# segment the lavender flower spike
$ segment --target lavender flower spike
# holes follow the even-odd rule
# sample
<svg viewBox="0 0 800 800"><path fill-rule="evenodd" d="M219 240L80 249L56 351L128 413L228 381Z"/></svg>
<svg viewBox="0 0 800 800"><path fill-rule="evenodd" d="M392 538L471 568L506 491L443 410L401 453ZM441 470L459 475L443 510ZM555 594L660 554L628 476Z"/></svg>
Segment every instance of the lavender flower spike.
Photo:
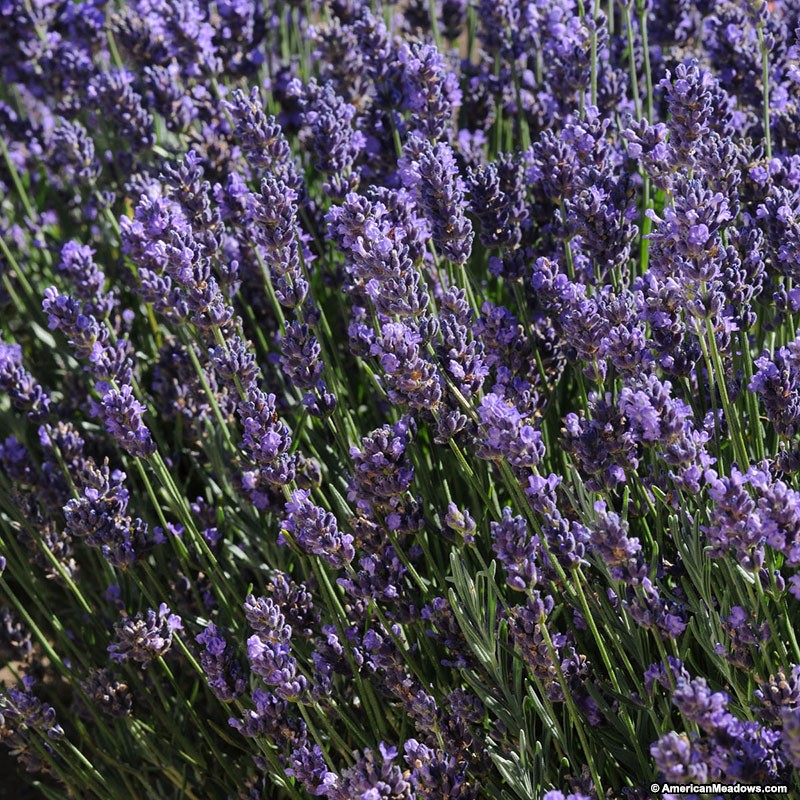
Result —
<svg viewBox="0 0 800 800"><path fill-rule="evenodd" d="M135 398L130 385L123 385L120 389L110 388L104 381L97 384L98 391L106 389L99 403L92 401L91 410L93 415L102 419L108 432L123 448L127 453L135 457L145 458L155 452L156 446L149 429L142 420L142 415L147 408Z"/></svg>
<svg viewBox="0 0 800 800"><path fill-rule="evenodd" d="M150 608L144 614L139 613L132 617L126 617L114 626L115 640L107 649L113 661L124 662L130 660L138 662L145 669L155 660L164 655L170 649L174 632L183 628L182 620L178 615L170 613L169 607L163 602L157 612Z"/></svg>
<svg viewBox="0 0 800 800"><path fill-rule="evenodd" d="M285 504L287 516L283 521L281 539L285 541L284 533L290 534L299 547L309 553L322 556L332 567L340 567L354 559L353 536L340 533L335 516L309 501L310 492L306 490L297 490L292 493L291 500Z"/></svg>
<svg viewBox="0 0 800 800"><path fill-rule="evenodd" d="M465 215L464 185L460 176L452 148L445 142L434 144L418 135L410 137L403 151L403 158L400 163L400 176L405 186L413 191L431 226L433 240L440 253L457 265L464 265L469 258L473 237L472 224Z"/></svg>

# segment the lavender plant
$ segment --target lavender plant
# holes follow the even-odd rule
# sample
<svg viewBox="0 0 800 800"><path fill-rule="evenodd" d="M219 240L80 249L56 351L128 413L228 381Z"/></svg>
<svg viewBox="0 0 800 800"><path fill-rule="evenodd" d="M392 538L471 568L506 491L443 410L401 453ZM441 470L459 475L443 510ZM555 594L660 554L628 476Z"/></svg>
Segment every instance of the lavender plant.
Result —
<svg viewBox="0 0 800 800"><path fill-rule="evenodd" d="M0 5L0 718L0 737L24 781L45 798L240 800L495 800L644 800L661 783L777 786L800 797L800 335L800 127L800 3L774 2L351 0L110 0L12 0Z"/></svg>

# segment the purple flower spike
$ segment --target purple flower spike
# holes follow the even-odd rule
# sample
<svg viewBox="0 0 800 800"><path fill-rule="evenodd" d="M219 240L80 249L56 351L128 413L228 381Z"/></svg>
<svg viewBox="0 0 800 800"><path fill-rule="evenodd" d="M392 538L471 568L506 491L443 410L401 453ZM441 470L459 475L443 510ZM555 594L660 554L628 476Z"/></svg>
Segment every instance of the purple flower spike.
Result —
<svg viewBox="0 0 800 800"><path fill-rule="evenodd" d="M24 676L22 690L10 689L0 694L0 725L3 730L3 744L10 748L29 772L50 772L46 757L39 754L43 747L47 754L53 754L53 748L46 740L56 741L64 736L64 729L56 722L56 711L31 692L35 682L32 678ZM35 738L36 746L30 741Z"/></svg>
<svg viewBox="0 0 800 800"><path fill-rule="evenodd" d="M95 113L111 122L116 129L119 136L126 140L131 150L136 151L150 148L155 142L154 119L145 109L142 96L134 89L135 78L134 73L124 70L100 71L88 86L87 97Z"/></svg>
<svg viewBox="0 0 800 800"><path fill-rule="evenodd" d="M412 800L416 797L411 784L405 777L401 768L394 763L397 757L397 749L381 743L377 753L367 749L357 756L355 764L344 771L338 781L326 788L328 800L352 800L357 797L361 800Z"/></svg>
<svg viewBox="0 0 800 800"><path fill-rule="evenodd" d="M235 90L232 95L234 102L226 104L235 124L235 133L245 151L248 162L254 167L268 170L282 180L294 191L299 191L302 181L296 169L288 142L275 118L265 115L258 88L254 86L248 98L241 90Z"/></svg>
<svg viewBox="0 0 800 800"><path fill-rule="evenodd" d="M520 516L513 517L510 508L504 508L502 522L491 522L492 548L507 572L507 582L510 587L519 591L527 592L532 590L538 582L538 573L536 562L539 545L538 538L534 535L529 534L526 521Z"/></svg>
<svg viewBox="0 0 800 800"><path fill-rule="evenodd" d="M112 717L123 718L130 715L133 705L133 695L127 684L116 679L109 669L97 669L92 671L87 680L81 682L81 687L91 701L102 711Z"/></svg>
<svg viewBox="0 0 800 800"><path fill-rule="evenodd" d="M111 659L120 662L131 660L139 662L144 670L152 661L165 655L171 647L174 632L183 628L181 618L175 614L171 614L168 606L162 602L157 612L149 608L144 614L139 613L134 617L126 617L114 626L115 640L108 648Z"/></svg>
<svg viewBox="0 0 800 800"><path fill-rule="evenodd" d="M412 113L411 120L414 129L424 136L433 140L440 139L444 134L456 108L461 102L461 92L459 88L457 76L449 70L442 55L432 45L404 44L399 49L398 58L402 68L402 77L406 104Z"/></svg>
<svg viewBox="0 0 800 800"><path fill-rule="evenodd" d="M49 287L45 292L42 308L48 316L48 327L52 330L61 330L69 338L69 342L79 357L92 361L99 361L108 340L108 330L92 316L84 313L82 304L71 297L59 294L55 287Z"/></svg>
<svg viewBox="0 0 800 800"><path fill-rule="evenodd" d="M208 623L204 631L194 638L203 648L200 658L201 666L205 674L208 685L216 697L223 702L231 702L243 694L246 688L246 679L244 671L241 665L233 655L232 649L221 635L214 623Z"/></svg>
<svg viewBox="0 0 800 800"><path fill-rule="evenodd" d="M415 409L436 409L442 397L441 380L434 365L421 354L422 339L416 330L400 322L384 324L380 335L372 346L370 354L378 358L385 372L389 397L392 402L403 404Z"/></svg>
<svg viewBox="0 0 800 800"><path fill-rule="evenodd" d="M332 82L319 86L314 79L303 89L297 80L290 88L299 96L305 125L310 129L312 145L317 158L316 169L329 176L323 187L332 198L340 199L358 187L359 175L354 169L354 163L364 149L366 142L364 135L359 131L354 129L352 124L356 114L356 108L336 93Z"/></svg>
<svg viewBox="0 0 800 800"><path fill-rule="evenodd" d="M640 582L647 573L647 569L641 562L641 546L638 539L628 537L628 525L615 513L608 510L605 501L596 501L594 509L596 515L589 525L590 547L593 552L599 555L608 568L613 580L623 580L631 585Z"/></svg>
<svg viewBox="0 0 800 800"><path fill-rule="evenodd" d="M536 466L544 455L544 447L540 432L526 422L515 406L507 403L500 394L491 393L484 396L479 411L482 429L482 435L479 443L478 452L479 457L491 460L506 459L514 468L530 468Z"/></svg>
<svg viewBox="0 0 800 800"><path fill-rule="evenodd" d="M800 428L800 337L786 346L779 348L772 359L766 354L755 360L755 365L758 369L748 387L750 391L758 394L766 409L768 418L780 435L788 437L794 436Z"/></svg>
<svg viewBox="0 0 800 800"><path fill-rule="evenodd" d="M444 524L448 528L461 536L466 544L471 544L475 542L474 533L477 525L468 510L460 510L453 501L448 504L448 511L444 518Z"/></svg>
<svg viewBox="0 0 800 800"><path fill-rule="evenodd" d="M465 215L464 187L452 149L446 142L435 144L417 135L411 137L405 147L400 165L401 177L405 186L413 191L431 226L433 242L442 255L458 265L465 264L471 252L473 233L472 225Z"/></svg>
<svg viewBox="0 0 800 800"><path fill-rule="evenodd" d="M660 774L668 781L679 783L695 782L700 783L706 783L708 776L708 765L702 759L698 753L694 751L688 737L684 734L680 735L674 731L662 736L651 746L650 750Z"/></svg>
<svg viewBox="0 0 800 800"><path fill-rule="evenodd" d="M305 490L297 490L292 493L292 499L286 503L286 517L281 524L283 529L288 533L301 549L309 553L321 556L333 567L338 568L351 561L355 556L352 536L339 531L335 516L309 501L310 492Z"/></svg>
<svg viewBox="0 0 800 800"><path fill-rule="evenodd" d="M101 382L97 386L97 390L104 393L100 402L92 402L91 411L93 415L102 419L108 432L126 452L135 457L144 458L154 453L157 447L148 428L141 419L147 407L135 399L131 385L124 385L119 389L109 388L107 383Z"/></svg>
<svg viewBox="0 0 800 800"><path fill-rule="evenodd" d="M31 420L37 421L45 418L49 412L50 398L43 388L22 365L22 351L18 345L10 345L0 339L0 390L7 394L16 409L26 412Z"/></svg>
<svg viewBox="0 0 800 800"><path fill-rule="evenodd" d="M289 454L292 442L289 428L278 416L276 410L276 399L274 395L265 393L253 386L247 397L247 401L239 404L238 412L244 429L242 445L249 458L259 466L264 479L276 485L283 485L291 482L294 476L294 457Z"/></svg>
<svg viewBox="0 0 800 800"><path fill-rule="evenodd" d="M590 800L589 796L585 794L576 792L574 793L565 794L558 790L553 790L548 792L543 796L542 800Z"/></svg>
<svg viewBox="0 0 800 800"><path fill-rule="evenodd" d="M61 259L59 265L59 270L70 278L76 293L84 302L85 312L101 320L108 316L115 306L117 301L113 294L105 290L106 276L94 261L94 250L90 247L82 245L75 241L70 241L65 244L61 251Z"/></svg>
<svg viewBox="0 0 800 800"><path fill-rule="evenodd" d="M292 641L292 628L287 623L281 608L270 598L256 597L249 595L244 605L246 617L256 633L247 640L247 651L252 670L281 698L288 701L296 700L304 694L307 688L307 682L304 676L298 672L296 659L291 655Z"/></svg>
<svg viewBox="0 0 800 800"><path fill-rule="evenodd" d="M376 509L387 510L392 507L392 501L404 494L410 488L414 475L414 469L406 457L405 453L408 441L407 428L399 423L393 427L383 426L362 439L360 448L350 448L354 464L353 477L348 497L364 510Z"/></svg>

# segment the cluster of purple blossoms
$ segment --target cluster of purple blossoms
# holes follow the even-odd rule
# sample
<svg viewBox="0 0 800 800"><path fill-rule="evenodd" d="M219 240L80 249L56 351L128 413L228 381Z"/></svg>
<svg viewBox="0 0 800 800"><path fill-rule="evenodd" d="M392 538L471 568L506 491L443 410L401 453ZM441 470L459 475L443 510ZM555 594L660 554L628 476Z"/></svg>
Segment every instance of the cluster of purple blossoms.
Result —
<svg viewBox="0 0 800 800"><path fill-rule="evenodd" d="M301 270L296 216L298 193L283 180L270 171L262 180L259 193L249 193L247 215L252 228L252 235L275 282L275 291L279 301L284 307L292 309L302 304L308 292L308 284Z"/></svg>
<svg viewBox="0 0 800 800"><path fill-rule="evenodd" d="M504 459L513 467L521 469L531 469L539 463L544 454L544 446L542 442L541 433L525 420L515 405L508 403L502 395L495 393L488 393L482 398L479 410L482 433L477 453L479 457L490 460Z"/></svg>
<svg viewBox="0 0 800 800"><path fill-rule="evenodd" d="M254 708L245 708L241 719L233 717L229 719L229 725L245 737L252 738L268 735L283 743L283 739L292 740L300 733L300 726L297 721L288 715L290 703L270 692L260 689L254 689L249 697Z"/></svg>
<svg viewBox="0 0 800 800"><path fill-rule="evenodd" d="M769 420L781 436L791 437L796 434L800 420L800 340L796 340L777 350L772 358L767 355L763 355L754 361L754 366L758 368L747 388L758 395L765 408Z"/></svg>
<svg viewBox="0 0 800 800"><path fill-rule="evenodd" d="M203 647L200 658L200 663L210 689L219 700L226 703L231 702L243 694L246 688L246 676L241 665L232 652L232 648L221 635L214 623L209 622L205 629L195 637L195 641Z"/></svg>
<svg viewBox="0 0 800 800"><path fill-rule="evenodd" d="M178 3L173 0L138 0L125 9L116 22L122 39L142 62L150 64L166 64L173 61L180 65L184 78L197 78L204 72L216 72L220 66L214 41L214 29L208 20L202 4L197 2Z"/></svg>
<svg viewBox="0 0 800 800"><path fill-rule="evenodd" d="M334 568L339 568L353 560L355 553L352 535L340 533L335 515L310 502L310 492L306 490L296 490L292 495L291 500L285 504L287 517L281 522L282 532L279 542L285 541L287 533L293 542L302 550L310 554L319 555Z"/></svg>
<svg viewBox="0 0 800 800"><path fill-rule="evenodd" d="M590 541L592 551L597 554L609 570L612 578L632 583L640 581L647 573L640 556L642 549L639 540L628 536L628 525L613 512L609 512L604 501L597 501L594 508L596 516L591 524Z"/></svg>
<svg viewBox="0 0 800 800"><path fill-rule="evenodd" d="M0 611L0 646L9 651L20 661L27 661L32 653L31 633L21 621L17 619L13 611L8 606L1 606ZM5 569L7 561L3 559L1 574Z"/></svg>
<svg viewBox="0 0 800 800"><path fill-rule="evenodd" d="M405 761L411 769L410 781L414 787L416 797L425 800L443 796L457 797L463 800L473 800L478 797L478 787L470 780L467 769L467 764L458 760L455 756L449 755L441 750L432 748L414 739L409 739L404 745Z"/></svg>
<svg viewBox="0 0 800 800"><path fill-rule="evenodd" d="M88 310L93 309L108 312L109 308L105 308L110 298L103 302L102 294L92 293L83 303L68 295L62 295L52 286L45 291L42 307L47 316L50 329L63 331L78 357L88 362L86 369L95 379L94 389L101 398L90 401L89 412L101 420L110 436L131 456L143 458L155 452L156 446L149 429L143 420L143 415L148 409L136 396L132 385L133 367L129 343L121 339L115 340L114 334L105 322L99 322ZM82 252L79 257L89 260L81 266L88 269L87 280L94 279L100 290L103 277L94 268L89 254ZM73 250L66 253L65 262L74 264L74 257L78 254ZM89 289L84 285L80 292L85 294Z"/></svg>
<svg viewBox="0 0 800 800"><path fill-rule="evenodd" d="M141 296L168 318L189 319L203 331L226 325L232 316L214 272L215 228L219 227L219 221L208 205L209 185L203 179L203 166L194 151L190 151L177 166L168 168L164 176L166 196L152 198L145 194L141 196L132 219L125 217L120 221L124 249L138 266L138 290Z"/></svg>
<svg viewBox="0 0 800 800"><path fill-rule="evenodd" d="M235 133L245 152L249 164L255 169L266 170L285 182L289 187L296 191L300 188L300 178L297 174L290 148L281 128L273 116L265 115L258 89L253 87L249 97L240 90L235 90L232 95L233 101L227 106L235 125Z"/></svg>
<svg viewBox="0 0 800 800"><path fill-rule="evenodd" d="M77 295L83 303L84 313L100 320L107 318L116 307L117 301L113 292L106 290L106 276L94 260L95 251L89 246L81 245L75 241L70 241L61 248L59 267L59 271L69 277Z"/></svg>
<svg viewBox="0 0 800 800"><path fill-rule="evenodd" d="M439 731L446 747L450 747L452 734L456 734L461 721L445 706L440 704L425 683L411 673L406 665L401 648L395 643L401 628L396 623L388 630L381 625L373 626L363 637L366 667L378 680L383 692L395 700L414 723L417 730L426 737Z"/></svg>
<svg viewBox="0 0 800 800"><path fill-rule="evenodd" d="M448 69L445 60L435 47L428 45L409 44L405 43L398 49L398 60L401 66L405 103L411 112L411 129L434 141L443 136L449 125L454 112L461 103L461 93L455 73Z"/></svg>
<svg viewBox="0 0 800 800"><path fill-rule="evenodd" d="M686 64L678 64L674 76L668 71L658 87L664 91L669 110L669 120L667 124L670 133L669 146L675 166L688 167L694 166L696 162L696 153L708 131L715 112L715 93L719 91L718 85L710 71L701 68L697 62Z"/></svg>
<svg viewBox="0 0 800 800"><path fill-rule="evenodd" d="M317 159L315 168L329 177L324 186L325 191L334 199L339 199L358 188L359 174L354 168L355 162L365 147L366 141L362 132L353 129L352 123L356 113L356 108L337 94L332 83L328 82L320 87L313 79L307 86L301 87L298 81L289 88L300 98L303 124L309 129L311 145Z"/></svg>
<svg viewBox="0 0 800 800"><path fill-rule="evenodd" d="M501 154L496 162L470 169L467 178L470 200L470 209L480 222L479 241L487 249L513 250L522 243L524 224L528 216L525 192L523 162L512 155Z"/></svg>
<svg viewBox="0 0 800 800"><path fill-rule="evenodd" d="M600 359L602 341L609 327L609 321L602 313L602 307L596 297L590 297L584 284L570 280L555 263L546 258L540 258L535 263L531 281L538 300L552 321L555 328L567 347L572 351L571 355L585 364L583 371L591 380L603 380L607 367L605 361Z"/></svg>
<svg viewBox="0 0 800 800"><path fill-rule="evenodd" d="M548 792L543 796L543 800L588 800L588 795L578 792L570 793L566 794L559 790L553 790Z"/></svg>
<svg viewBox="0 0 800 800"><path fill-rule="evenodd" d="M756 214L765 226L766 243L773 262L773 268L786 277L797 279L796 258L800 244L800 219L798 219L798 201L795 193L779 185L772 185L762 205L758 207ZM793 310L797 307L797 289L789 289L787 293L789 302Z"/></svg>
<svg viewBox="0 0 800 800"><path fill-rule="evenodd" d="M342 772L340 776L330 776L329 783L325 788L324 796L332 800L347 800L354 797L400 800L411 800L415 796L412 785L406 778L400 766L394 763L398 756L397 748L381 743L376 753L368 749L358 756L355 764Z"/></svg>
<svg viewBox="0 0 800 800"><path fill-rule="evenodd" d="M178 242L179 232L187 230L188 224L177 205L162 197L152 198L146 194L142 194L132 217L123 217L120 222L121 234L124 251L137 266L140 296L146 301L152 303L158 312L173 319L182 320L188 316L188 310L170 275L166 274L166 265L173 249L166 249L174 231ZM177 249L176 255L185 254L182 249Z"/></svg>
<svg viewBox="0 0 800 800"><path fill-rule="evenodd" d="M754 668L753 654L759 651L770 638L771 632L768 623L758 626L750 619L756 617L755 613L749 615L742 606L733 606L729 615L721 617L721 624L726 637L726 643L718 642L715 646L715 653L724 657L728 662L741 669L750 669Z"/></svg>
<svg viewBox="0 0 800 800"><path fill-rule="evenodd" d="M290 433L286 424L278 418L276 407L276 396L251 387L246 401L239 404L238 413L241 420L243 431L242 443L249 457L256 464L256 469L245 473L243 477L245 488L255 492L264 480L269 485L282 486L291 482L295 473L295 459L290 455L291 443ZM253 493L253 501L259 506L259 495Z"/></svg>
<svg viewBox="0 0 800 800"><path fill-rule="evenodd" d="M139 613L132 617L126 616L114 626L115 641L107 648L111 659L121 663L130 660L138 662L144 670L154 661L164 656L172 646L174 632L184 628L180 616L172 613L166 604L162 602L157 612L149 608L144 614Z"/></svg>
<svg viewBox="0 0 800 800"><path fill-rule="evenodd" d="M691 407L681 399L672 397L671 385L669 381L662 382L653 374L633 378L625 384L619 394L618 407L627 420L633 439L646 447L655 447L658 454L668 468L670 476L677 485L694 492L699 491L702 475L716 461L705 449L710 436L707 431L695 429L694 417Z"/></svg>
<svg viewBox="0 0 800 800"><path fill-rule="evenodd" d="M15 408L26 413L31 420L43 419L49 411L50 399L48 394L36 380L22 365L22 351L18 345L10 345L5 342L0 342L0 388L10 399Z"/></svg>
<svg viewBox="0 0 800 800"><path fill-rule="evenodd" d="M329 390L323 377L324 367L321 355L321 347L318 340L307 323L292 321L286 325L281 341L281 364L286 375L293 384L306 392L303 396L303 403L312 415L322 417L332 414L336 406L336 398Z"/></svg>
<svg viewBox="0 0 800 800"><path fill-rule="evenodd" d="M476 523L467 509L461 510L451 501L448 505L448 510L443 520L446 527L460 536L466 544L472 544L475 540L474 533L476 529Z"/></svg>
<svg viewBox="0 0 800 800"><path fill-rule="evenodd" d="M687 720L697 726L699 733L689 736L671 732L663 735L650 748L659 771L667 781L703 783L720 780L735 781L747 779L761 781L776 780L784 772L787 756L791 762L794 733L791 722L791 711L787 716L789 724L784 721L783 730L763 726L756 722L742 721L729 712L730 697L724 692L712 692L705 679L678 676L671 701Z"/></svg>
<svg viewBox="0 0 800 800"><path fill-rule="evenodd" d="M129 716L133 707L133 697L128 684L115 678L111 671L105 668L93 670L87 679L81 682L81 687L87 698L105 713L112 717L121 718Z"/></svg>
<svg viewBox="0 0 800 800"><path fill-rule="evenodd" d="M430 298L422 275L414 266L424 255L424 244L427 229L414 212L407 193L403 192L382 192L375 201L350 193L342 205L332 207L327 216L330 236L336 240L348 256L347 269L352 285L350 289L360 304L367 300L373 305L381 321L400 319L428 342L435 333L435 322L429 311Z"/></svg>
<svg viewBox="0 0 800 800"><path fill-rule="evenodd" d="M410 489L414 476L414 468L405 453L411 437L410 422L405 419L391 427L383 426L362 439L360 448L353 447L350 452L353 462L353 474L348 497L361 511L381 515L390 530L396 530L407 524L405 495Z"/></svg>
<svg viewBox="0 0 800 800"><path fill-rule="evenodd" d="M527 594L525 604L510 608L508 614L509 630L516 650L551 702L563 703L567 700L559 675L564 675L570 695L587 718L596 723L602 718L600 710L586 686L591 679L591 669L586 657L578 653L570 637L551 629L549 617L555 606L554 597L543 592L544 579L558 580L551 560L555 557L565 570L578 566L583 560L585 536L560 515L555 505L556 476L544 480L537 476L530 479L529 495L532 507L544 519L541 529L545 542L528 532L528 525L523 517L513 515L509 508L504 509L502 522L491 524L492 548L505 569L507 586Z"/></svg>
<svg viewBox="0 0 800 800"><path fill-rule="evenodd" d="M108 432L127 453L135 457L143 458L155 453L156 446L149 429L141 417L147 409L145 405L136 399L132 387L126 384L118 389L110 387L102 396L99 402L92 402L91 414L102 419Z"/></svg>
<svg viewBox="0 0 800 800"><path fill-rule="evenodd" d="M559 509L559 500L557 492L561 479L553 474L545 477L535 474L528 477L527 486L524 491L531 509L540 516L541 543L540 558L544 574L550 578L555 577L554 558L564 570L573 570L585 564L588 535L584 527L579 523L566 517Z"/></svg>
<svg viewBox="0 0 800 800"><path fill-rule="evenodd" d="M95 116L113 119L119 136L133 152L149 149L155 142L154 120L151 114L145 108L142 96L134 89L135 77L129 70L121 69L98 74L88 85L86 100L90 103Z"/></svg>
<svg viewBox="0 0 800 800"><path fill-rule="evenodd" d="M164 532L157 529L150 531L148 525L138 517L132 518L127 512L130 496L125 484L125 473L118 470L111 471L107 465L98 468L93 464L86 462L81 469L82 480L80 485L75 487L76 496L69 500L63 508L66 530L71 536L85 540L89 546L100 548L104 555L111 563L124 568L145 556L155 545L165 541ZM58 448L64 453L62 439Z"/></svg>
<svg viewBox="0 0 800 800"><path fill-rule="evenodd" d="M599 725L603 719L602 713L587 686L593 684L591 665L587 658L576 650L570 635L551 630L550 616L554 609L554 601L552 596L541 597L537 592L528 597L525 605L512 607L509 611L509 632L515 647L536 683L541 687L539 691L552 703L567 703L569 697L591 725Z"/></svg>
<svg viewBox="0 0 800 800"><path fill-rule="evenodd" d="M687 625L683 610L677 603L663 599L658 587L650 579L648 566L644 560L639 540L628 536L628 524L613 511L609 511L604 501L597 501L594 506L595 516L590 524L587 539L590 548L602 560L614 580L623 581L627 587L628 596L623 605L638 624L646 628L657 626L668 637L673 638L683 633Z"/></svg>
<svg viewBox="0 0 800 800"><path fill-rule="evenodd" d="M307 679L299 672L297 663L292 654L292 627L288 625L280 607L271 598L257 597L249 595L244 605L246 619L255 632L247 641L248 658L252 672L259 676L279 698L288 701L295 701L302 697L308 688Z"/></svg>
<svg viewBox="0 0 800 800"><path fill-rule="evenodd" d="M109 329L92 316L83 312L83 304L71 297L59 294L55 287L49 287L45 292L42 307L48 318L48 325L51 330L62 330L69 338L69 343L79 357L94 363L101 363L109 340Z"/></svg>
<svg viewBox="0 0 800 800"><path fill-rule="evenodd" d="M767 723L776 723L784 712L796 708L800 699L800 665L793 665L791 670L781 671L769 676L767 680L760 682L760 688L755 691L754 695L758 703L759 716Z"/></svg>
<svg viewBox="0 0 800 800"><path fill-rule="evenodd" d="M800 711L796 708L793 709L785 709L781 715L782 727L782 752L786 759L795 769L800 765Z"/></svg>
<svg viewBox="0 0 800 800"><path fill-rule="evenodd" d="M390 400L416 410L428 409L435 411L442 398L441 379L434 364L422 355L423 338L418 332L404 323L385 323L370 350L370 355L377 358L383 370Z"/></svg>
<svg viewBox="0 0 800 800"><path fill-rule="evenodd" d="M628 471L637 469L639 462L637 444L621 411L616 405L608 392L603 397L593 392L588 397L590 417L574 413L569 414L564 418L565 447L574 457L581 470L587 477L587 486L596 492L614 488L619 484L626 482Z"/></svg>
<svg viewBox="0 0 800 800"><path fill-rule="evenodd" d="M795 0L636 1L467 0L294 0L264 5L251 0L13 0L0 5L0 591L0 642L46 690L68 681L84 735L65 759L54 710L26 690L0 693L0 736L30 769L47 770L69 797L103 788L111 760L135 753L141 768L184 777L186 794L393 800L502 794L558 800L639 796L596 750L609 750L630 774L677 782L795 782L800 762L800 670L791 624L800 596L800 387L796 319L800 304L800 8ZM164 696L179 720L163 753L157 708L146 700L159 676L137 670L168 654L172 665L193 666L206 685L180 668ZM195 757L187 719L210 720L203 738L213 738L233 707L238 746L222 735ZM693 678L673 656L650 666L652 645L682 654L704 677ZM493 598L476 616L462 574ZM117 719L118 740L105 749L99 712ZM95 652L109 632L108 610L121 613L108 652ZM151 590L168 591L170 608L148 609ZM231 592L245 597L246 634ZM111 654L126 678L101 665ZM676 728L652 726L671 711ZM630 738L648 732L651 750Z"/></svg>
<svg viewBox="0 0 800 800"><path fill-rule="evenodd" d="M28 447L14 436L7 437L0 445L0 462L4 479L3 491L8 511L22 523L15 536L31 565L42 571L49 581L60 585L80 579L80 565L75 556L74 540L70 532L63 527L62 506L72 496L70 484L64 470L79 475L87 463L83 454L84 441L71 424L61 423L55 425L45 424L38 426L38 441L42 458L37 468L33 447Z"/></svg>
<svg viewBox="0 0 800 800"><path fill-rule="evenodd" d="M446 142L434 144L418 135L411 135L404 147L401 174L404 185L412 191L430 226L433 243L442 256L460 266L465 264L470 255L473 236L472 224L464 213L464 187L452 149Z"/></svg>
<svg viewBox="0 0 800 800"><path fill-rule="evenodd" d="M479 393L489 372L486 362L484 344L473 332L473 316L466 297L466 290L451 288L444 293L439 301L440 309L439 317L441 342L437 347L441 363L451 379L463 396L468 399Z"/></svg>
<svg viewBox="0 0 800 800"><path fill-rule="evenodd" d="M274 119L265 115L256 91L247 99L240 91L234 94L235 102L228 106L235 120L236 134L245 149L249 164L261 174L260 192L248 192L242 183L230 195L237 209L233 215L244 228L239 235L237 246L252 249L257 265L252 265L254 272L258 272L279 304L295 314L296 320L287 323L281 335L282 365L289 380L304 392L303 402L313 416L326 417L334 412L337 400L322 376L321 348L314 328L320 317L319 310L306 300L309 291L310 265L315 256L307 244L308 239L298 222L299 205L305 202L302 179L291 156L283 131ZM342 196L357 184L357 177L351 170L354 154L361 142L346 124L352 117L352 107L337 96L329 84L322 88L313 83L305 94L296 85L293 90L304 95L306 123L314 130L315 147L325 173L332 175L327 190L336 196ZM346 128L354 139L342 141ZM233 178L229 176L229 187L234 188Z"/></svg>
<svg viewBox="0 0 800 800"><path fill-rule="evenodd" d="M800 563L800 494L781 480L775 480L767 464L752 466L745 474L733 467L728 476L720 476L713 470L707 470L706 477L709 496L713 501L706 533L712 546L711 555L719 558L731 550L741 566L750 571L757 572L764 566L767 555L767 547L782 554L788 566L793 567Z"/></svg>
<svg viewBox="0 0 800 800"><path fill-rule="evenodd" d="M538 582L538 573L536 563L539 546L538 537L529 533L525 519L519 516L513 516L510 507L503 510L503 519L499 522L491 522L492 548L507 573L506 583L516 590L526 592L532 591Z"/></svg>
<svg viewBox="0 0 800 800"><path fill-rule="evenodd" d="M10 689L0 697L0 728L3 732L4 743L9 746L28 772L52 772L45 757L53 752L53 746L50 742L55 743L64 736L64 730L56 721L56 711L31 692L36 681L28 676L24 676L22 690Z"/></svg>

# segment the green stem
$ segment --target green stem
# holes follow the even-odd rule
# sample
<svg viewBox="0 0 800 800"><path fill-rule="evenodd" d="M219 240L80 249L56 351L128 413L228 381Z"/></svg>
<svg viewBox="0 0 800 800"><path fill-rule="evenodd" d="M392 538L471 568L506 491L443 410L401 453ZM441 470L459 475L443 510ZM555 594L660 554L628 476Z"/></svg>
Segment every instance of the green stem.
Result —
<svg viewBox="0 0 800 800"><path fill-rule="evenodd" d="M442 42L439 28L437 11L436 0L428 0L429 20L430 18L431 29L435 45L438 51L442 53Z"/></svg>
<svg viewBox="0 0 800 800"><path fill-rule="evenodd" d="M2 151L5 162L13 183L22 203L26 213L32 224L35 223L36 215L26 190L19 174L7 148L4 137L0 137L0 150ZM49 251L43 250L48 265L51 259Z"/></svg>
<svg viewBox="0 0 800 800"><path fill-rule="evenodd" d="M708 347L717 375L717 383L724 411L733 442L733 446L740 468L744 470L749 466L749 459L744 441L743 434L740 428L740 420L738 415L730 402L724 368L715 337L711 320L706 318L706 331L708 338Z"/></svg>
<svg viewBox="0 0 800 800"><path fill-rule="evenodd" d="M648 36L647 7L645 0L637 0L637 8L640 26L640 31L642 43L643 59L643 68L645 76L646 86L646 117L649 123L653 121L653 97L652 74L650 60Z"/></svg>
<svg viewBox="0 0 800 800"><path fill-rule="evenodd" d="M709 391L714 419L714 434L716 449L718 453L722 456L722 443L719 431L719 418L713 365L705 335L699 328L699 323L698 323L696 332L703 356L708 377Z"/></svg>
<svg viewBox="0 0 800 800"><path fill-rule="evenodd" d="M595 763L594 755L596 748L590 747L583 723L582 716L576 705L565 679L557 652L551 638L546 624L541 624L540 629L547 646L552 663L555 668L558 681L582 746L588 767L598 796L603 796L602 782Z"/></svg>
<svg viewBox="0 0 800 800"><path fill-rule="evenodd" d="M642 112L638 78L636 64L634 44L634 39L630 9L626 3L622 8L626 31L629 68L635 116L637 120L641 119Z"/></svg>
<svg viewBox="0 0 800 800"><path fill-rule="evenodd" d="M765 154L768 161L771 160L772 154L770 107L769 55L764 36L764 24L762 21L757 27L757 32L762 61L762 81L763 103L763 116L765 147Z"/></svg>

